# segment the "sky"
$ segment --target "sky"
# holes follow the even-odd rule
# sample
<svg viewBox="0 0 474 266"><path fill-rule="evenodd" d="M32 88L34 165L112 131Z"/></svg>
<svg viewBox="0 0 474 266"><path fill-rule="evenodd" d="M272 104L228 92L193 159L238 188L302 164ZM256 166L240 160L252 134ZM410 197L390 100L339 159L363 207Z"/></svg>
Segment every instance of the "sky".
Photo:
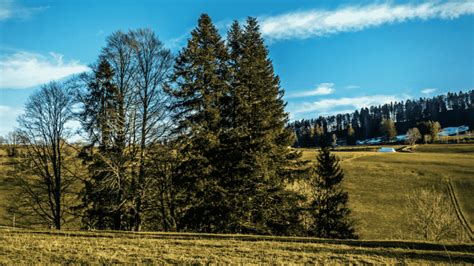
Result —
<svg viewBox="0 0 474 266"><path fill-rule="evenodd" d="M16 117L21 114L27 98L43 84L53 80L60 80L88 70L88 66L96 61L101 48L105 45L106 37L115 31L150 27L173 53L177 54L184 45L200 14L208 13L224 38L232 20L244 22L246 17L252 16L257 18L277 74L285 91L286 109L292 120L353 111L368 106L415 98L433 96L451 91L466 91L474 88L474 0L454 1L386 1L282 0L160 1L124 1L120 0L86 1L48 1L0 0L0 135L5 135L16 127Z"/></svg>

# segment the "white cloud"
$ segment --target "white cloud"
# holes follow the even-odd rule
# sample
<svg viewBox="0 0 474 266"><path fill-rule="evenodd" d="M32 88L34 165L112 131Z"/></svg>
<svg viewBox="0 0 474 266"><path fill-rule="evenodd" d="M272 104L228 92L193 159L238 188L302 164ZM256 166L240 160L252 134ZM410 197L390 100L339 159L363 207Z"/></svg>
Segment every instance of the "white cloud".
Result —
<svg viewBox="0 0 474 266"><path fill-rule="evenodd" d="M314 89L307 91L300 92L292 94L289 95L288 98L295 98L312 96L323 95L327 95L332 93L336 90L334 88L334 83L321 83Z"/></svg>
<svg viewBox="0 0 474 266"><path fill-rule="evenodd" d="M382 95L374 95L372 96L347 97L332 99L324 99L313 102L307 102L296 104L292 104L288 106L288 110L293 116L291 117L296 117L296 114L299 114L312 112L316 112L320 115L327 115L331 114L340 113L343 109L345 113L348 110L352 110L352 111L366 107L388 103L398 101L398 102L406 98L408 96Z"/></svg>
<svg viewBox="0 0 474 266"><path fill-rule="evenodd" d="M430 94L438 90L435 88L425 88L427 89L423 89L421 92L424 94Z"/></svg>
<svg viewBox="0 0 474 266"><path fill-rule="evenodd" d="M90 69L86 66L81 64L77 61L72 60L65 63L61 54L51 53L47 56L44 56L39 54L24 52L18 52L13 54L7 55L0 57L0 89L4 88L17 89L33 87L46 83L50 81L64 78L70 75L80 73Z"/></svg>
<svg viewBox="0 0 474 266"><path fill-rule="evenodd" d="M32 7L26 7L21 5L17 3L16 4L14 0L1 0L0 3L0 21L2 21L14 18L24 19L28 19L29 18L36 13L40 12L47 8L47 7L42 6Z"/></svg>
<svg viewBox="0 0 474 266"><path fill-rule="evenodd" d="M402 4L398 5L389 3L367 5L363 6L348 6L332 10L313 10L292 12L275 16L260 17L262 35L263 34L266 38L275 40L282 39L303 39L312 37L325 36L342 32L359 31L367 28L380 26L384 24L399 23L410 20L447 19L454 19L464 15L470 15L474 14L474 0L456 1L440 2L436 1L419 4Z"/></svg>

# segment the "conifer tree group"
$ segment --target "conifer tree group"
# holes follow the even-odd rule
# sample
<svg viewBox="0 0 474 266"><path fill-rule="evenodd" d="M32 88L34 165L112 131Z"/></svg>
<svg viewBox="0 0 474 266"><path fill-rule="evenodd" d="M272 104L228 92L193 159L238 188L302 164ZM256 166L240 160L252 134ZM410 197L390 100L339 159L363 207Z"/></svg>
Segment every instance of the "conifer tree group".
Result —
<svg viewBox="0 0 474 266"><path fill-rule="evenodd" d="M183 181L190 186L185 189L192 193L192 203L183 219L183 228L206 232L226 232L276 234L283 234L298 226L298 216L293 207L298 199L296 194L285 189L285 182L291 175L291 169L296 167L298 155L288 148L293 141L291 133L286 127L287 115L284 111L283 92L280 87L258 27L256 19L250 17L243 28L235 21L228 34L227 45L223 41L207 15L202 15L186 47L179 53L174 70L173 80L176 85L169 90L173 98L174 121L178 121L177 129L180 151L184 153L186 158L180 165L184 172Z"/></svg>

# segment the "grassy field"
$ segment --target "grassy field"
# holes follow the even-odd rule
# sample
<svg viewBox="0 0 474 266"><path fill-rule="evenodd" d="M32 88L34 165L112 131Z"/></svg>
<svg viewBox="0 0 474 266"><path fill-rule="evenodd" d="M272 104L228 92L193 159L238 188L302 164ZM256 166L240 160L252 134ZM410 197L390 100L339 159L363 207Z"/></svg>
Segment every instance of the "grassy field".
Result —
<svg viewBox="0 0 474 266"><path fill-rule="evenodd" d="M121 263L145 264L156 263L191 263L195 264L222 263L261 263L296 264L311 263L352 264L386 264L405 263L420 264L443 263L461 263L470 264L474 263L474 244L441 244L417 242L377 241L337 241L309 238L252 236L240 235L169 234L164 233L82 232L13 231L2 229L0 233L0 264L60 264L72 263L76 264Z"/></svg>
<svg viewBox="0 0 474 266"><path fill-rule="evenodd" d="M474 245L470 244L411 242L406 242L410 239L417 239L411 233L407 220L411 211L405 207L407 194L416 188L433 186L448 194L446 180L451 180L459 204L471 227L474 223L474 175L474 144L440 145L420 145L411 153L378 153L374 147L343 147L336 151L346 175L344 186L349 193L350 199L349 203L357 222L356 229L362 240L358 241L345 241L290 237L266 237L262 236L161 233L46 231L35 231L0 228L0 264L109 263L289 263L380 264L411 263L421 264L442 263L474 263ZM5 204L13 192L8 183L8 157L0 148L0 218L5 212ZM302 149L303 159L314 161L317 154L317 149ZM6 225L11 223L8 217L3 217L0 223Z"/></svg>
<svg viewBox="0 0 474 266"><path fill-rule="evenodd" d="M376 152L342 151L335 153L340 157L346 176L344 187L349 192L350 203L354 216L358 223L357 229L362 239L406 239L411 237L407 220L410 210L405 209L406 201L406 195L416 188L433 186L447 194L446 180L451 179L457 197L464 215L470 223L471 229L474 224L474 182L474 144L434 144L432 145L419 145L413 153L380 153ZM309 160L315 160L318 151L314 149L303 149L303 158Z"/></svg>
<svg viewBox="0 0 474 266"><path fill-rule="evenodd" d="M431 145L418 145L414 153L380 153L366 150L375 150L373 146L340 147L335 153L341 158L346 177L344 185L350 196L350 206L357 221L356 229L362 239L411 239L407 218L411 211L405 208L406 200L406 195L416 188L433 186L447 193L446 180L450 179L462 211L472 228L474 224L474 168L474 144L433 144ZM11 225L11 218L5 216L5 206L14 191L10 187L7 180L8 158L4 149L0 149L0 225ZM315 160L317 153L317 149L301 149L305 160Z"/></svg>

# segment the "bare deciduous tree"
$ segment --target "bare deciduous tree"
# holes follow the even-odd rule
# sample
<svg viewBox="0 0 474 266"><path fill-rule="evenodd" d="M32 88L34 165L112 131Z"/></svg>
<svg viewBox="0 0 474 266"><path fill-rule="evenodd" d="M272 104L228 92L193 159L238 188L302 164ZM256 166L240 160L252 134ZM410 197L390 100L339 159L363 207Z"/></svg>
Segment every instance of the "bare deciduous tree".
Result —
<svg viewBox="0 0 474 266"><path fill-rule="evenodd" d="M16 167L15 175L23 193L22 197L23 207L22 211L29 211L39 217L39 223L48 224L57 229L61 229L63 223L66 219L65 214L68 210L69 194L72 190L77 170L70 161L75 158L74 151L66 142L71 133L67 124L74 118L71 109L73 105L73 97L69 93L66 85L54 82L43 86L39 91L30 97L25 107L25 114L18 118L20 128L17 133L24 153Z"/></svg>
<svg viewBox="0 0 474 266"><path fill-rule="evenodd" d="M149 147L165 135L171 122L168 118L168 95L164 93L163 88L173 61L171 52L166 49L151 30L142 29L126 33L116 32L107 39L107 45L102 51L98 65L92 67L94 74L85 77L87 81L87 88L81 95L83 106L81 121L88 134L91 155L88 160L90 160L90 191L85 194L87 201L95 202L92 208L87 207L90 218L96 215L98 221L93 223L98 228L130 229L139 230L142 222L142 205L148 191L147 187L150 183L147 179L144 166ZM108 216L113 216L112 227L99 220ZM86 196L93 193L94 197ZM94 144L99 148L94 150Z"/></svg>
<svg viewBox="0 0 474 266"><path fill-rule="evenodd" d="M136 190L134 194L134 230L139 231L142 223L142 205L145 200L148 182L145 175L145 157L147 153L147 148L165 135L169 128L170 121L168 115L167 106L169 98L163 89L165 82L169 75L172 64L173 57L170 51L164 48L162 43L150 29L139 29L128 34L129 38L129 44L133 52L133 58L136 64L136 71L134 77L137 101L138 112L137 123L139 146L138 159L138 175L136 179Z"/></svg>
<svg viewBox="0 0 474 266"><path fill-rule="evenodd" d="M456 237L460 230L460 225L451 202L447 195L433 188L416 189L412 194L407 195L407 207L412 215L411 216L409 222L411 231L417 236L426 240L435 241Z"/></svg>
<svg viewBox="0 0 474 266"><path fill-rule="evenodd" d="M17 155L18 151L19 137L18 132L14 131L8 133L6 138L5 141L7 145L7 155L11 157L13 157Z"/></svg>
<svg viewBox="0 0 474 266"><path fill-rule="evenodd" d="M418 128L414 127L414 128L409 129L406 134L406 141L409 145L413 146L416 142L422 138L422 137Z"/></svg>

